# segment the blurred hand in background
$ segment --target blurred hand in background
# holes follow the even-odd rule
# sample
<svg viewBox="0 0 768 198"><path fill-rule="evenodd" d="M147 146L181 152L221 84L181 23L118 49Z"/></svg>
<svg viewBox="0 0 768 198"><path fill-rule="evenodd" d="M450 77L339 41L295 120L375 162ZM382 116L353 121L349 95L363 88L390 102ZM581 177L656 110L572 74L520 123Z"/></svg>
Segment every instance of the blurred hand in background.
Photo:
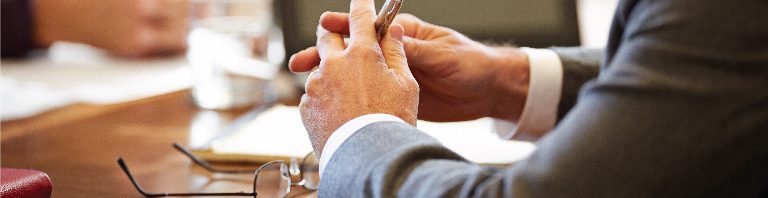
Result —
<svg viewBox="0 0 768 198"><path fill-rule="evenodd" d="M68 41L88 44L105 50L116 55L134 58L153 56L176 55L184 51L186 47L187 20L188 0L41 0L32 2L34 25L34 37L37 45L41 47L47 47L56 41Z"/></svg>

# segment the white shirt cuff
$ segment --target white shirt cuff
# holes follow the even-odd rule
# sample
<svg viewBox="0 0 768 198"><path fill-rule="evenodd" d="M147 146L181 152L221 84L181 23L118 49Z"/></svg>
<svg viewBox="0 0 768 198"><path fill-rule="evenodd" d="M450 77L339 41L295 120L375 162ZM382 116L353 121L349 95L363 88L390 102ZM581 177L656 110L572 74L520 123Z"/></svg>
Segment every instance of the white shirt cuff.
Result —
<svg viewBox="0 0 768 198"><path fill-rule="evenodd" d="M529 89L525 104L519 120L516 124L508 121L495 119L494 124L494 129L498 136L505 139L511 139L533 141L539 138L555 127L557 116L557 111L560 101L563 79L563 68L562 63L558 55L553 50L543 49L521 48L528 56L530 68L530 76Z"/></svg>
<svg viewBox="0 0 768 198"><path fill-rule="evenodd" d="M349 121L344 124L331 135L327 141L323 149L322 154L320 158L319 169L320 176L322 177L325 168L327 164L330 160L337 149L350 137L356 132L368 125L378 122L391 121L405 123L403 120L398 117L392 115L379 113L380 114L369 114L358 117Z"/></svg>

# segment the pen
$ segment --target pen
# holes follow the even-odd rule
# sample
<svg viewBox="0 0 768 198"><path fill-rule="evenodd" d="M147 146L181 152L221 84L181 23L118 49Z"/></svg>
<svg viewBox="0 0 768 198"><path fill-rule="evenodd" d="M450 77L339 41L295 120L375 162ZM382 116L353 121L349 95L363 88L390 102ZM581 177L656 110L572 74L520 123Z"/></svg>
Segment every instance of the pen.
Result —
<svg viewBox="0 0 768 198"><path fill-rule="evenodd" d="M385 35L389 27L398 13L402 5L403 0L387 0L382 7L378 14L377 18L375 22L375 28L377 32L377 38L380 39Z"/></svg>

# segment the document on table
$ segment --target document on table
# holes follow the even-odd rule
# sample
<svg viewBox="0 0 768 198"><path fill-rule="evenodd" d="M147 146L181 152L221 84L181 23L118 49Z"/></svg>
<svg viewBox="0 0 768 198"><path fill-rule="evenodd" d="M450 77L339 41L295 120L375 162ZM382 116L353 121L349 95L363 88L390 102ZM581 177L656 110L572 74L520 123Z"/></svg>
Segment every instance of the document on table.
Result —
<svg viewBox="0 0 768 198"><path fill-rule="evenodd" d="M198 150L194 152L207 160L218 161L240 161L261 162L278 159L289 160L293 157L300 158L312 150L310 142L301 120L298 107L275 106L259 115L255 120L247 124L239 130L228 136L222 137L212 142L209 150ZM509 164L527 157L535 148L534 144L525 142L500 140L491 130L492 126L492 120L487 118L472 121L448 123L439 123L419 121L418 128L442 142L445 146L471 161L483 164Z"/></svg>
<svg viewBox="0 0 768 198"><path fill-rule="evenodd" d="M23 118L31 116L53 109L77 103L98 104L111 104L129 101L176 91L191 87L191 74L186 65L186 60L182 57L170 59L146 60L128 60L111 57L97 50L84 45L65 43L58 43L51 48L48 56L26 60L2 60L2 82L0 83L2 95L1 117L3 121Z"/></svg>

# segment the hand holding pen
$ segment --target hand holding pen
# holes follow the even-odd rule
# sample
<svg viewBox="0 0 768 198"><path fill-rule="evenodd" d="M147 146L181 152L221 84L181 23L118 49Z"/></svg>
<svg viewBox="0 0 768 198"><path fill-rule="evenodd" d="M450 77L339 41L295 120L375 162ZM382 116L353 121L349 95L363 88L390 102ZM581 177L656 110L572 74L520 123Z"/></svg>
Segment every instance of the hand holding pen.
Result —
<svg viewBox="0 0 768 198"><path fill-rule="evenodd" d="M381 40L385 36L387 31L395 19L398 14L404 0L387 0L383 5L374 22L374 30L377 35L377 40ZM308 72L314 69L318 65L320 64L320 59L317 47L310 47L293 55L289 61L289 67L292 72ZM331 32L337 32L346 35L350 35L349 26L349 17L348 13L325 12L321 18L321 22L320 26L323 28L330 28Z"/></svg>

